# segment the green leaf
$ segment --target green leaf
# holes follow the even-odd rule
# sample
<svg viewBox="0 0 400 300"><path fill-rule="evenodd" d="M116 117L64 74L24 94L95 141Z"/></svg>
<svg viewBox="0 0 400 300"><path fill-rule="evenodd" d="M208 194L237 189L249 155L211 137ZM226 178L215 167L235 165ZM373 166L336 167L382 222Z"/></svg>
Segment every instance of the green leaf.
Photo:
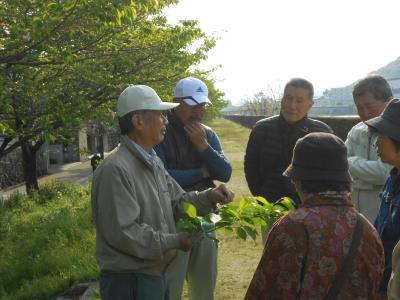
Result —
<svg viewBox="0 0 400 300"><path fill-rule="evenodd" d="M50 133L44 133L44 136L43 136L46 141L51 142L55 142L57 138L56 137L54 134Z"/></svg>
<svg viewBox="0 0 400 300"><path fill-rule="evenodd" d="M202 220L201 223L201 227L203 232L205 233L209 233L215 230L215 224L211 222L208 222L204 220Z"/></svg>
<svg viewBox="0 0 400 300"><path fill-rule="evenodd" d="M239 210L244 209L242 208L246 205L247 201L246 203L246 198L242 198L239 202L239 207L238 208Z"/></svg>
<svg viewBox="0 0 400 300"><path fill-rule="evenodd" d="M9 129L9 126L7 124L3 123L0 122L0 133L3 134Z"/></svg>
<svg viewBox="0 0 400 300"><path fill-rule="evenodd" d="M246 218L241 220L241 222L243 225L250 226L250 227L254 226L254 223L253 218L248 217Z"/></svg>
<svg viewBox="0 0 400 300"><path fill-rule="evenodd" d="M256 240L256 238L258 234L257 230L254 227L244 226L244 229L249 236L254 240Z"/></svg>
<svg viewBox="0 0 400 300"><path fill-rule="evenodd" d="M257 224L258 224L262 227L267 227L267 223L265 219L263 218L258 217L254 219L254 223Z"/></svg>
<svg viewBox="0 0 400 300"><path fill-rule="evenodd" d="M260 225L263 230L270 229L277 220L294 208L291 198L283 198L277 203L273 205L267 202L259 201L258 197L247 197L240 200L238 205L234 205L230 204L221 206L219 215L211 213L203 217L196 216L195 209L192 204L186 203L182 204L186 212L193 217L177 227L183 230L197 234L201 231L203 236L213 239L210 233L220 228L224 228L226 232L231 233L234 231L238 237L245 240L249 235L254 241L258 234L257 227Z"/></svg>
<svg viewBox="0 0 400 300"><path fill-rule="evenodd" d="M182 202L182 204L181 204L184 211L189 217L193 218L197 217L197 210L195 206L187 202Z"/></svg>
<svg viewBox="0 0 400 300"><path fill-rule="evenodd" d="M237 227L236 229L235 227L235 231L237 235L237 236L244 240L246 240L247 236L247 234L245 230L241 227Z"/></svg>
<svg viewBox="0 0 400 300"><path fill-rule="evenodd" d="M280 205L286 209L287 210L293 210L295 209L295 205L292 199L288 197L284 197L280 199L273 205Z"/></svg>
<svg viewBox="0 0 400 300"><path fill-rule="evenodd" d="M199 231L199 229L191 220L181 219L176 223L176 228L177 232L187 232L191 234L192 234Z"/></svg>
<svg viewBox="0 0 400 300"><path fill-rule="evenodd" d="M267 206L271 205L265 198L258 196L256 197L254 197L257 201L262 203Z"/></svg>
<svg viewBox="0 0 400 300"><path fill-rule="evenodd" d="M136 19L137 15L137 12L133 5L130 7L130 14L132 19Z"/></svg>
<svg viewBox="0 0 400 300"><path fill-rule="evenodd" d="M225 228L230 226L234 223L232 221L228 221L222 220L218 222L219 223L214 224L220 228L223 227Z"/></svg>
<svg viewBox="0 0 400 300"><path fill-rule="evenodd" d="M223 215L227 215L233 217L237 219L240 219L240 217L236 210L239 207L231 205L233 206L227 206L222 210L221 210L220 214Z"/></svg>
<svg viewBox="0 0 400 300"><path fill-rule="evenodd" d="M14 113L14 107L11 105L7 103L4 103L1 107L2 111L6 114L10 114Z"/></svg>
<svg viewBox="0 0 400 300"><path fill-rule="evenodd" d="M233 228L231 227L224 227L225 232L228 233L232 233L233 232Z"/></svg>

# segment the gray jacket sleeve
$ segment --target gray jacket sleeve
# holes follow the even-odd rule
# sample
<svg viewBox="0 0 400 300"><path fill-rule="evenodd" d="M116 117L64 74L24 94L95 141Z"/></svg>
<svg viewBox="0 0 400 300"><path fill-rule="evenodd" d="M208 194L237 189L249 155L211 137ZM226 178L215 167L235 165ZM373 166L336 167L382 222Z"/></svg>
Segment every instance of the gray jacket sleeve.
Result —
<svg viewBox="0 0 400 300"><path fill-rule="evenodd" d="M374 158L369 159L360 154L360 149L365 149L362 151L376 151L373 147L371 143L368 143L368 137L362 135L362 129L358 123L349 132L345 143L348 153L349 170L353 178L366 184L378 185L383 185L389 175L391 166L382 162L380 158L376 158L376 152Z"/></svg>

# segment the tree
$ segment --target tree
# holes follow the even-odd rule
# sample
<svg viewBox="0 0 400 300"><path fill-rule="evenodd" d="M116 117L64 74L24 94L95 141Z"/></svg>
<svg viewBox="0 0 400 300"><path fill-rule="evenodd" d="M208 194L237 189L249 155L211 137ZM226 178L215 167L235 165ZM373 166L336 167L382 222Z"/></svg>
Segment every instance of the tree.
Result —
<svg viewBox="0 0 400 300"><path fill-rule="evenodd" d="M245 114L256 115L263 115L270 116L279 113L280 106L279 102L282 96L280 84L268 84L266 89L255 93L251 99L246 99L242 101L241 109L244 110Z"/></svg>
<svg viewBox="0 0 400 300"><path fill-rule="evenodd" d="M328 89L326 89L324 90L322 95L324 99L329 99L330 95L330 90Z"/></svg>
<svg viewBox="0 0 400 300"><path fill-rule="evenodd" d="M253 96L253 98L244 100L242 106L245 110L247 114L254 115L264 115L266 114L266 110L265 108L267 107L268 99L264 93L264 92L261 91L256 93Z"/></svg>
<svg viewBox="0 0 400 300"><path fill-rule="evenodd" d="M188 69L206 57L207 51L214 46L214 40L206 36L194 21L185 21L175 25L169 25L166 20L159 12L163 7L177 1L136 0L132 1L75 0L55 1L44 0L40 1L0 1L0 15L5 17L1 25L0 42L0 158L21 147L27 193L38 189L36 170L36 153L44 142L69 141L82 123L90 119L103 120L113 114L118 94L129 84L148 84L155 88L160 95L165 98L170 87L186 74ZM196 46L192 51L187 48L196 41Z"/></svg>

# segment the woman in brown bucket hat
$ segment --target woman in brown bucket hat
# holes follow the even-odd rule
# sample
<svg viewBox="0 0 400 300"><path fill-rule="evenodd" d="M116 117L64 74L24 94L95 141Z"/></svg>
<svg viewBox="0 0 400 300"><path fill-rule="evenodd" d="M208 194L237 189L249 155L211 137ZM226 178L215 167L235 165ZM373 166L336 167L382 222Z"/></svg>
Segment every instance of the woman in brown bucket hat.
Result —
<svg viewBox="0 0 400 300"><path fill-rule="evenodd" d="M280 219L272 228L265 246L264 252L249 287L245 299L376 299L376 292L383 272L384 260L383 247L375 228L353 206L350 195L351 177L348 170L347 150L342 140L333 134L325 133L310 133L296 142L291 164L283 174L293 181L302 203L299 208Z"/></svg>
<svg viewBox="0 0 400 300"><path fill-rule="evenodd" d="M400 299L400 265L399 261L400 251L400 244L395 247L400 239L400 137L400 99L393 99L387 106L381 115L365 122L371 130L379 134L377 142L378 153L382 161L393 166L393 167L380 195L381 202L379 211L375 222L375 226L382 240L385 253L385 267L384 274L379 289L380 294L386 295L389 280L392 270L392 250L393 252L393 275L389 285L389 289L388 293L389 299Z"/></svg>

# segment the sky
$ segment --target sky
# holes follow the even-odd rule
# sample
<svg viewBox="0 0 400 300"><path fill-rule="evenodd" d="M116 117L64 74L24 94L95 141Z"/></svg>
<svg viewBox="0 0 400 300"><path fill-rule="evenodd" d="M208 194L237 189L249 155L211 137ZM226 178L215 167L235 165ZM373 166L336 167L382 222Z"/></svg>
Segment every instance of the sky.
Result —
<svg viewBox="0 0 400 300"><path fill-rule="evenodd" d="M256 92L281 89L288 80L295 77L302 77L312 82L317 95L326 89L348 85L394 60L400 56L400 1L388 0L336 0L332 1L322 0L249 0L244 1L226 0L182 0L176 5L172 5L163 11L171 23L175 23L182 19L198 20L200 28L208 34L218 37L216 47L208 53L208 59L198 66L202 69L209 69L218 65L222 65L214 74L216 86L226 94L225 98L235 104L240 104L243 99L251 99Z"/></svg>

